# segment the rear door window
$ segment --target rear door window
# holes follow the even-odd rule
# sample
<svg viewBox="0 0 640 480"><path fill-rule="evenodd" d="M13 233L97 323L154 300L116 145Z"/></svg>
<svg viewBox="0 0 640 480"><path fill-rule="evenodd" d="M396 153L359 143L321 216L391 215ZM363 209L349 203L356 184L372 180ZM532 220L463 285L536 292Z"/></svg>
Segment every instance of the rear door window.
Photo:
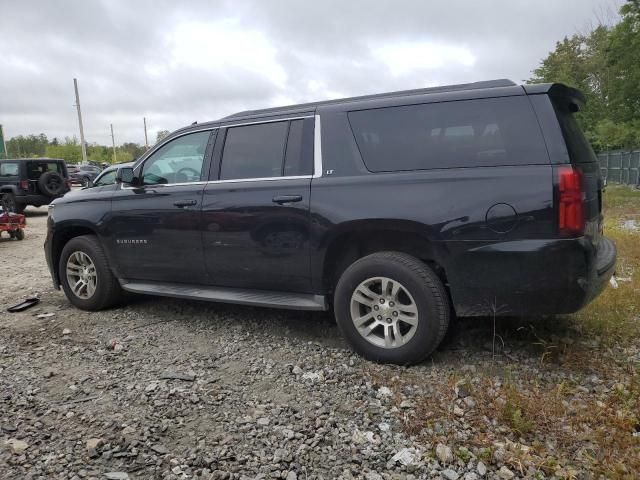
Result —
<svg viewBox="0 0 640 480"><path fill-rule="evenodd" d="M283 162L288 131L289 121L267 123L234 127L228 128L224 145L220 174L220 180L266 178L282 176Z"/></svg>
<svg viewBox="0 0 640 480"><path fill-rule="evenodd" d="M18 163L12 162L8 162L4 163L0 163L0 176L18 176L19 174L19 167Z"/></svg>
<svg viewBox="0 0 640 480"><path fill-rule="evenodd" d="M354 135L367 169L374 172L505 165L544 164L549 162L543 138L530 104L525 96L518 96L401 106L349 112L348 116Z"/></svg>

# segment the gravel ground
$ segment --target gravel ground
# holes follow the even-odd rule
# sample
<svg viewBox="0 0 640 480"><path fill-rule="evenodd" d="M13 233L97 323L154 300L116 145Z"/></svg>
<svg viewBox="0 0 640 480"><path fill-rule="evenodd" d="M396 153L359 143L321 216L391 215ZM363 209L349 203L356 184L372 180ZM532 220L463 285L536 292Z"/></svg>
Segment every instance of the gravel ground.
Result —
<svg viewBox="0 0 640 480"><path fill-rule="evenodd" d="M291 312L130 295L122 307L98 313L81 312L70 306L62 293L52 288L43 253L46 209L28 209L27 238L21 242L0 239L0 257L3 269L0 299L0 478L167 478L278 478L289 479L339 478L394 479L429 478L462 479L536 477L563 477L588 472L575 461L577 453L543 432L525 434L523 426L501 420L496 406L509 403L508 372L519 378L513 382L517 394L567 382L574 397L564 414L583 398L587 407L616 388L628 389L623 372L619 378L602 377L598 368L571 363L565 353L598 348L591 338L568 338L553 320L545 324L565 350L551 363L541 360L541 352L528 335L522 335L523 323L500 322L500 337L493 337L493 323L487 319L460 323L440 351L425 364L409 368L371 364L350 352L340 337L333 318L327 314ZM41 304L23 313L7 314L5 308L29 296L40 296ZM640 357L638 345L629 350L611 349L611 359L622 355L637 368ZM552 450L556 464L544 463Z"/></svg>

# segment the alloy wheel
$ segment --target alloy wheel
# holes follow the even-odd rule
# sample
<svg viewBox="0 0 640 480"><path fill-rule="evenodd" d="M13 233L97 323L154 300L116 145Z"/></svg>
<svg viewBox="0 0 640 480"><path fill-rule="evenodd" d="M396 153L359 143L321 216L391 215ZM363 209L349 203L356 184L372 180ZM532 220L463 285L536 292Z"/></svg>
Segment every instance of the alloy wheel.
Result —
<svg viewBox="0 0 640 480"><path fill-rule="evenodd" d="M415 333L419 322L418 309L415 301L407 289L399 282L387 277L373 277L364 281L357 286L352 295L350 305L351 318L358 332L365 340L378 347L389 349L401 347L411 340Z"/></svg>
<svg viewBox="0 0 640 480"><path fill-rule="evenodd" d="M95 293L97 285L97 273L95 265L90 257L85 253L81 251L75 251L68 258L66 266L66 274L69 287L74 295L81 299L85 300L91 298Z"/></svg>

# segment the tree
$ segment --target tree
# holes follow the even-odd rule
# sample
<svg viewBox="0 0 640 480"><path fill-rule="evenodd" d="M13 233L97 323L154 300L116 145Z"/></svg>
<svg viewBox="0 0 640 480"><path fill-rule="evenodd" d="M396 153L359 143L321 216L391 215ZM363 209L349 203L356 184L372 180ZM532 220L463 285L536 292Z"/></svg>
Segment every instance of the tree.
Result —
<svg viewBox="0 0 640 480"><path fill-rule="evenodd" d="M31 135L25 136L21 135L12 138L6 141L8 157L11 158L19 158L40 157L45 155L45 151L48 144L48 140L45 134L42 133L38 135Z"/></svg>
<svg viewBox="0 0 640 480"><path fill-rule="evenodd" d="M551 82L560 82L579 89L583 92L587 100L587 104L577 117L586 135L596 150L608 148L627 148L640 146L640 0L629 0L620 10L621 20L613 26L600 25L587 34L576 34L557 43L555 48L533 72L530 83Z"/></svg>
<svg viewBox="0 0 640 480"><path fill-rule="evenodd" d="M164 138L166 137L171 133L167 130L160 130L157 132L156 139L156 144Z"/></svg>

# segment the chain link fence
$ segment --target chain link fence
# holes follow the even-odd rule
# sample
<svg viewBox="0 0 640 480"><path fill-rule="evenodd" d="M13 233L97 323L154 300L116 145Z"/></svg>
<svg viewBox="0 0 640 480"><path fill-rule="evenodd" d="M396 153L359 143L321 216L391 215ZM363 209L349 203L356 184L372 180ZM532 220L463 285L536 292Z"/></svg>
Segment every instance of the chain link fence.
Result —
<svg viewBox="0 0 640 480"><path fill-rule="evenodd" d="M612 151L602 152L597 155L600 166L602 178L608 183L617 183L631 185L640 185L640 150L632 150L630 151Z"/></svg>

